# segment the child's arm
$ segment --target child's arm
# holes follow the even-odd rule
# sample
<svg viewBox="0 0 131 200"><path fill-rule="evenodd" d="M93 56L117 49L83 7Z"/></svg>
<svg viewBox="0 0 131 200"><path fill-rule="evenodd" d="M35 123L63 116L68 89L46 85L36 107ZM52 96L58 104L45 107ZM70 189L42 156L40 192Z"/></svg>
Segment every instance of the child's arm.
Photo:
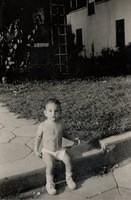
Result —
<svg viewBox="0 0 131 200"><path fill-rule="evenodd" d="M39 148L42 140L43 134L43 129L42 124L40 124L37 130L36 139L35 140L34 151L37 156L41 157L41 153L39 152Z"/></svg>
<svg viewBox="0 0 131 200"><path fill-rule="evenodd" d="M80 137L75 137L73 141L72 139L73 144L70 146L69 147L69 148L76 145L79 145L81 142L79 138ZM67 139L68 139L67 132L68 132L65 126L63 128L63 133L62 137L66 138Z"/></svg>

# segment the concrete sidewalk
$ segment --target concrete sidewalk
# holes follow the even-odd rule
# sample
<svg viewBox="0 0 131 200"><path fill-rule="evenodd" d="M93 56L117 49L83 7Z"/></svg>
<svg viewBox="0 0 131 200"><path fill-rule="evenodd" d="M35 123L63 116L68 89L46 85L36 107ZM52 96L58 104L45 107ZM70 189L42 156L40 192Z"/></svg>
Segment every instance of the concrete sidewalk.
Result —
<svg viewBox="0 0 131 200"><path fill-rule="evenodd" d="M9 180L14 180L14 177L18 177L24 174L29 176L32 173L40 170L44 168L44 164L43 161L35 156L33 151L34 147L34 141L38 124L37 124L32 120L28 120L20 118L13 113L9 112L7 108L3 106L4 105L0 103L0 183L4 181L5 181L5 183ZM74 143L73 142L64 138L63 141L63 145L66 146L70 146Z"/></svg>
<svg viewBox="0 0 131 200"><path fill-rule="evenodd" d="M131 161L126 161L126 163L122 163L120 167L112 169L109 173L102 176L93 176L89 178L87 178L78 182L78 187L75 191L71 191L64 185L57 185L58 192L57 195L53 196L48 195L46 191L41 188L25 193L23 193L17 197L18 200L21 199L31 200L35 199L42 200L65 200L69 199L76 200L130 200L131 198L131 172L130 174L131 168Z"/></svg>
<svg viewBox="0 0 131 200"><path fill-rule="evenodd" d="M6 107L3 107L3 104L0 104L0 185L4 194L7 194L6 187L8 183L8 189L12 190L11 186L12 187L18 187L23 184L26 185L26 189L28 189L28 185L33 185L33 181L36 185L31 188L35 188L37 184L42 185L39 181L42 174L43 176L44 163L39 158L35 157L33 152L34 140L36 132L38 125L32 120L20 119L14 114L9 112ZM93 176L86 180L79 183L78 189L72 192L67 190L59 190L59 194L54 197L48 196L46 192L42 192L39 196L34 195L32 198L37 199L35 198L48 200L53 199L66 199L70 198L74 199L78 199L107 200L127 200L131 199L130 194L131 196L131 163L122 166L103 176ZM104 154L99 150L93 150L91 156L99 154L98 159L95 158L96 162L100 161L101 163ZM74 143L65 139L64 138L63 142L65 146L70 146ZM86 148L84 146L85 152L83 155L84 157L88 157L88 152L86 152ZM76 152L76 158L80 152L78 148ZM94 161L91 159L86 162L88 163ZM81 162L81 167L84 166L84 162ZM17 184L17 179L22 183ZM17 191L21 191L21 188L17 188ZM80 171L80 166L78 166L78 170ZM26 179L20 178L24 176Z"/></svg>

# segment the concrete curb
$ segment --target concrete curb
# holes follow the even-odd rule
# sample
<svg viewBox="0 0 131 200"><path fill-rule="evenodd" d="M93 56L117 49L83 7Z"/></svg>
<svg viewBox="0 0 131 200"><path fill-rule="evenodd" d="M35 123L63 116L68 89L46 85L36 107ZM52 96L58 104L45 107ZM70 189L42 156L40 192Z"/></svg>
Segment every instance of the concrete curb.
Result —
<svg viewBox="0 0 131 200"><path fill-rule="evenodd" d="M102 149L105 150L112 148L111 147L112 145L112 147L123 142L125 142L129 140L131 140L131 131L127 132L124 134L117 135L111 136L107 138L100 140L99 139L99 143Z"/></svg>
<svg viewBox="0 0 131 200"><path fill-rule="evenodd" d="M87 147L87 143L81 144L77 146L72 147L69 151L73 158L72 163L73 163L74 173L74 177L76 180L86 175L87 176L91 176L92 172L97 172L105 166L110 167L130 157L131 157L131 132L130 132L119 135L110 137L99 141L100 145L100 148L88 151ZM0 197L3 198L3 197L15 194L15 195L27 190L39 187L41 187L46 184L45 183L45 168L39 168L41 169L31 171L31 172L26 173L15 176L9 178L5 178L0 180ZM55 176L56 178L56 182L64 180L64 169L63 165L59 161L56 166L56 170Z"/></svg>

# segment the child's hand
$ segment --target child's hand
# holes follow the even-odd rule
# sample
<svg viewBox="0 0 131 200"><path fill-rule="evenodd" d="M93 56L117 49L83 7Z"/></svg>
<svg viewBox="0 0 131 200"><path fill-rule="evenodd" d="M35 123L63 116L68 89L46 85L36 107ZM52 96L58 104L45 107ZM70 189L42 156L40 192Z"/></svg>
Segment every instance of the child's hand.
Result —
<svg viewBox="0 0 131 200"><path fill-rule="evenodd" d="M79 145L81 142L79 138L75 138L74 140L74 144L72 145Z"/></svg>
<svg viewBox="0 0 131 200"><path fill-rule="evenodd" d="M43 155L42 151L41 153L40 151L39 156L42 160Z"/></svg>
<svg viewBox="0 0 131 200"><path fill-rule="evenodd" d="M42 152L36 151L35 150L35 155L40 158L42 158Z"/></svg>

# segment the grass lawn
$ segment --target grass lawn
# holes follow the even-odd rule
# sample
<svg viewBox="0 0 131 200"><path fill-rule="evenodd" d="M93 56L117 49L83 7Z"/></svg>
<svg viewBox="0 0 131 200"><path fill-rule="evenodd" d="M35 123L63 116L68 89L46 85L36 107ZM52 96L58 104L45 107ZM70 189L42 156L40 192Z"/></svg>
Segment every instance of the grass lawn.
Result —
<svg viewBox="0 0 131 200"><path fill-rule="evenodd" d="M131 75L126 77L119 77L113 78L109 77L105 77L99 80L72 80L49 82L46 81L42 83L37 82L35 83L29 83L17 85L0 85L0 101L5 103L8 107L10 111L18 113L20 117L31 118L35 119L37 121L41 121L44 119L43 112L43 106L46 99L50 97L56 97L61 101L63 109L63 117L64 117L67 129L67 137L73 139L76 137L78 137L83 141L95 142L97 139L107 137L107 136L122 133L131 129Z"/></svg>

